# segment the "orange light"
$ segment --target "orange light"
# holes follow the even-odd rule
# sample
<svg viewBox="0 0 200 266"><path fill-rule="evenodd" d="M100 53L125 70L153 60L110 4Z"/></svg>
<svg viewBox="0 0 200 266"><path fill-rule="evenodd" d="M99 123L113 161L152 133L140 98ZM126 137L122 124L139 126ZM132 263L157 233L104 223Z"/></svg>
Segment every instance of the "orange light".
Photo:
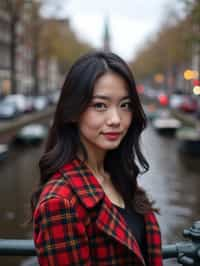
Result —
<svg viewBox="0 0 200 266"><path fill-rule="evenodd" d="M185 80L191 80L193 76L193 74L191 70L187 70L184 72L184 76Z"/></svg>
<svg viewBox="0 0 200 266"><path fill-rule="evenodd" d="M162 84L164 81L164 75L160 73L156 74L154 77L154 81L157 83Z"/></svg>
<svg viewBox="0 0 200 266"><path fill-rule="evenodd" d="M185 80L197 79L199 74L198 75L198 71L194 70L188 70L190 69L184 71L184 76Z"/></svg>

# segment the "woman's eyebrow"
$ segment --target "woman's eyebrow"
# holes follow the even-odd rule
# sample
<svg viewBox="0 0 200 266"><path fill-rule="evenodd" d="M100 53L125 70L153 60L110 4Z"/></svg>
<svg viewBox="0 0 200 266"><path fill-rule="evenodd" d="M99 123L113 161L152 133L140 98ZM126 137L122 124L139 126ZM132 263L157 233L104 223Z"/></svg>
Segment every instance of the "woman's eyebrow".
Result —
<svg viewBox="0 0 200 266"><path fill-rule="evenodd" d="M95 98L100 99L107 100L111 100L111 97L103 95L95 95L91 98L93 99L97 99ZM131 98L129 96L125 96L121 98L119 99L121 100L128 100Z"/></svg>
<svg viewBox="0 0 200 266"><path fill-rule="evenodd" d="M91 98L93 99L97 99L96 98L100 99L109 100L110 98L110 97L102 95L95 95Z"/></svg>

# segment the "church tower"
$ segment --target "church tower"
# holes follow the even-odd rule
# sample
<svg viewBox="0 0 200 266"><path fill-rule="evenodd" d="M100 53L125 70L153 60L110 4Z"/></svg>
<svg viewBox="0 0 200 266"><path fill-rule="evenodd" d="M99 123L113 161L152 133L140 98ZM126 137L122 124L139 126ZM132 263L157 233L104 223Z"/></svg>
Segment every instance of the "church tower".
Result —
<svg viewBox="0 0 200 266"><path fill-rule="evenodd" d="M111 51L110 38L109 22L109 20L107 16L104 21L104 25L103 40L103 50L107 52L110 52Z"/></svg>

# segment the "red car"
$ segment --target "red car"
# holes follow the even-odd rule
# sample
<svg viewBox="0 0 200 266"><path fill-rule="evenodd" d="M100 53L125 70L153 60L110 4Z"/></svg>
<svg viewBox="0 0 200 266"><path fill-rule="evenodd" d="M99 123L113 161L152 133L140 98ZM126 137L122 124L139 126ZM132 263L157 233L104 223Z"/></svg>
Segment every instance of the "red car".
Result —
<svg viewBox="0 0 200 266"><path fill-rule="evenodd" d="M198 111L198 104L197 100L193 98L188 96L189 97L184 97L184 99L180 106L180 110L184 111L185 112L192 113Z"/></svg>

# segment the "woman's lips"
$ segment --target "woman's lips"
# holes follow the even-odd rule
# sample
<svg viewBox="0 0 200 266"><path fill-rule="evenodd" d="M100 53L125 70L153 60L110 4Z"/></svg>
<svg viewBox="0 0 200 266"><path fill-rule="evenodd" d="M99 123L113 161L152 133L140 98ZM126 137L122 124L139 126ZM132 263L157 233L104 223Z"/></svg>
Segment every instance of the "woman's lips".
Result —
<svg viewBox="0 0 200 266"><path fill-rule="evenodd" d="M110 133L103 133L104 136L109 140L117 140L121 134L122 133L115 132L117 133L113 132L108 132Z"/></svg>

